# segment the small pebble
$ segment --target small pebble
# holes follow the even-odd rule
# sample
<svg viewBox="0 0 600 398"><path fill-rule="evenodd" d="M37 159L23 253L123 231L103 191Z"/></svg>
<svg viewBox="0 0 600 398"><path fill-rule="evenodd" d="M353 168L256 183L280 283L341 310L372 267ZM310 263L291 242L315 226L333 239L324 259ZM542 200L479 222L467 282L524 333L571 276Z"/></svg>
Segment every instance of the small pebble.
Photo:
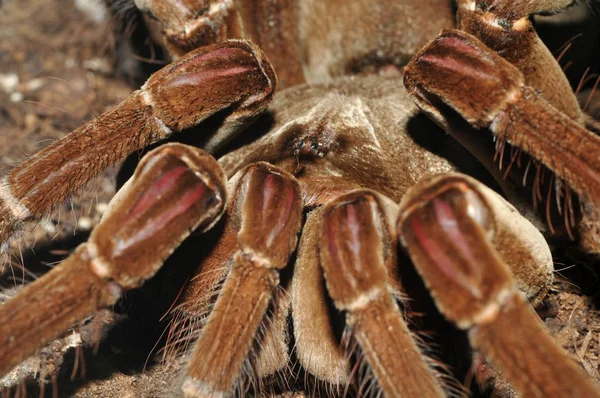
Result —
<svg viewBox="0 0 600 398"><path fill-rule="evenodd" d="M100 58L96 57L89 60L83 61L83 66L87 69L91 71L107 75L111 73L113 68L111 63L105 58Z"/></svg>
<svg viewBox="0 0 600 398"><path fill-rule="evenodd" d="M70 57L66 59L64 63L65 67L65 68L70 69L76 66L77 64L75 59Z"/></svg>
<svg viewBox="0 0 600 398"><path fill-rule="evenodd" d="M0 88L6 93L12 93L15 89L19 82L19 78L16 74L12 73L8 74L0 74Z"/></svg>
<svg viewBox="0 0 600 398"><path fill-rule="evenodd" d="M89 217L83 216L85 217L80 217L78 220L78 228L82 230L87 231L91 230L93 227L93 220Z"/></svg>
<svg viewBox="0 0 600 398"><path fill-rule="evenodd" d="M102 1L98 0L75 0L74 3L78 10L83 13L89 18L93 20L95 23L99 23L103 22L106 18L107 11Z"/></svg>
<svg viewBox="0 0 600 398"><path fill-rule="evenodd" d="M36 78L29 81L25 84L25 89L28 91L35 91L41 88L44 84L44 79L38 78Z"/></svg>
<svg viewBox="0 0 600 398"><path fill-rule="evenodd" d="M104 202L101 202L97 204L95 208L98 214L99 213L101 215L105 213L108 207L108 204Z"/></svg>
<svg viewBox="0 0 600 398"><path fill-rule="evenodd" d="M25 126L26 130L31 131L35 130L37 128L39 120L38 116L34 113L27 113L24 118Z"/></svg>
<svg viewBox="0 0 600 398"><path fill-rule="evenodd" d="M10 98L12 102L19 102L23 101L24 97L25 96L21 93L19 92L15 92L11 94L10 93Z"/></svg>

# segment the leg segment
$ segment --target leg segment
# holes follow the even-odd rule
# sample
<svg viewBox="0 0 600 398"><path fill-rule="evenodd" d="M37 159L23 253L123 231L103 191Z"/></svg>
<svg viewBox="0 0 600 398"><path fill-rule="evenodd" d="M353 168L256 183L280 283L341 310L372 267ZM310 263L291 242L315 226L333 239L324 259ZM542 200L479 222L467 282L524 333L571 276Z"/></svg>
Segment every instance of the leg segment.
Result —
<svg viewBox="0 0 600 398"><path fill-rule="evenodd" d="M154 74L141 89L135 92L121 104L36 154L15 168L0 180L0 247L5 249L8 242L18 231L23 220L43 217L105 168L150 144L169 137L172 133L197 125L208 117L227 108L231 109L223 124L213 137L207 137L206 149L212 151L225 143L250 120L267 107L276 85L276 78L272 68L260 50L248 42L232 41L198 49Z"/></svg>
<svg viewBox="0 0 600 398"><path fill-rule="evenodd" d="M218 240L214 247L206 254L200 263L198 269L192 279L187 283L177 306L172 312L167 341L165 345L165 356L174 359L180 357L191 349L199 337L202 328L205 324L214 302L220 290L228 272L228 263L238 249L237 236L239 226L235 226L231 218L232 211L231 207L232 201L231 198L226 212L222 218L223 230L217 233ZM228 182L228 190L232 185Z"/></svg>
<svg viewBox="0 0 600 398"><path fill-rule="evenodd" d="M233 0L186 0L182 1L176 0L134 0L136 6L139 10L151 15L153 19L159 22L165 45L173 58L177 58L197 48L234 38L242 38L240 21Z"/></svg>
<svg viewBox="0 0 600 398"><path fill-rule="evenodd" d="M454 187L475 203L480 203L491 211L476 211L480 208L473 206L469 208L473 215L484 222L493 233L487 235L502 260L509 266L514 277L517 288L526 295L527 300L535 306L544 299L552 285L554 269L552 254L543 236L533 225L520 215L514 207L495 192L477 180L462 174L440 174L426 179L407 192L403 199L403 208L409 207L405 203L411 203L417 207L446 191Z"/></svg>
<svg viewBox="0 0 600 398"><path fill-rule="evenodd" d="M21 361L74 325L100 309L112 306L125 291L138 287L155 274L169 254L195 229L202 231L209 229L223 213L226 201L225 176L214 159L200 150L178 144L164 145L150 153L143 159L131 180L113 202L110 210L93 232L88 242L78 247L73 255L41 278L27 286L16 296L0 307L0 375L4 374Z"/></svg>
<svg viewBox="0 0 600 398"><path fill-rule="evenodd" d="M168 51L173 58L177 58L199 47L235 38L252 40L267 53L277 72L282 88L305 83L298 39L298 6L295 1L286 0L277 2L260 0L135 0L136 6L142 11L159 22L161 34Z"/></svg>
<svg viewBox="0 0 600 398"><path fill-rule="evenodd" d="M580 195L591 203L597 210L600 206L600 139L554 107L533 89L525 85L523 76L514 66L486 47L474 37L459 31L447 31L431 42L420 52L406 68L405 85L420 107L441 124L447 126L446 117L441 110L440 103L453 109L476 128L490 128L497 138L517 147L529 154L551 170L558 178L565 181Z"/></svg>
<svg viewBox="0 0 600 398"><path fill-rule="evenodd" d="M476 37L519 69L525 77L525 84L539 90L547 101L571 118L579 123L583 123L583 115L570 85L559 64L538 36L529 18L533 14L557 12L573 4L576 0L460 0L457 16L458 28Z"/></svg>
<svg viewBox="0 0 600 398"><path fill-rule="evenodd" d="M274 292L279 283L279 270L285 267L296 246L302 220L302 202L299 185L293 177L266 163L257 163L244 170L236 189L232 209L233 222L240 226L237 238L239 249L233 258L233 264L201 336L192 353L183 387L184 395L188 397L228 396L239 376L242 364L247 356Z"/></svg>
<svg viewBox="0 0 600 398"><path fill-rule="evenodd" d="M467 179L452 178L447 180L437 179L422 182L407 195L401 204L398 231L402 243L408 251L419 273L430 290L441 312L459 327L468 331L471 345L492 361L515 388L525 397L600 397L600 391L553 341L522 294L517 289L511 271L494 247L495 221L499 215L483 193ZM514 214L509 221L516 225L525 221Z"/></svg>
<svg viewBox="0 0 600 398"><path fill-rule="evenodd" d="M338 309L346 312L347 321L386 397L443 397L444 392L436 376L420 352L388 287L388 269L393 269L396 261L396 234L391 227L397 208L370 191L355 191L340 197L329 203L324 211L324 220L321 242L320 254L329 293Z"/></svg>

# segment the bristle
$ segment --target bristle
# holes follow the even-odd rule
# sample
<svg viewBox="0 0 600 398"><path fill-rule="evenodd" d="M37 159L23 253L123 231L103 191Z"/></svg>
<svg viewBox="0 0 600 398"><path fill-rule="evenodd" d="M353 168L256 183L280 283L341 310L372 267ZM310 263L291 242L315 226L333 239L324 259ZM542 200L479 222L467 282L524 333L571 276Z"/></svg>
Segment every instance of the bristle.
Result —
<svg viewBox="0 0 600 398"><path fill-rule="evenodd" d="M588 108L591 103L592 100L600 82L600 76L598 76L590 93L582 109L583 109L584 113Z"/></svg>
<svg viewBox="0 0 600 398"><path fill-rule="evenodd" d="M506 143L504 139L497 139L495 142L495 152L493 160L494 162L498 162L500 170L502 170L503 162L502 163L502 158L505 147L505 143Z"/></svg>
<svg viewBox="0 0 600 398"><path fill-rule="evenodd" d="M535 208L537 211L537 205L543 198L541 188L543 181L543 169L544 169L540 163L535 161L536 173L534 180L534 188L533 190L534 194L534 198Z"/></svg>
<svg viewBox="0 0 600 398"><path fill-rule="evenodd" d="M590 67L587 67L582 76L575 91L575 94L578 94L581 90L582 89L585 82L587 76L590 70Z"/></svg>
<svg viewBox="0 0 600 398"><path fill-rule="evenodd" d="M570 239L573 241L575 240L572 229L570 229L574 226L575 218L572 203L571 190L569 186L565 183L565 213L564 211L565 216L564 220L566 228L567 233Z"/></svg>
<svg viewBox="0 0 600 398"><path fill-rule="evenodd" d="M506 179L511 169L517 158L520 154L521 150L513 146L511 146L511 159L509 164L504 173L502 179Z"/></svg>
<svg viewBox="0 0 600 398"><path fill-rule="evenodd" d="M557 233L552 223L551 214L551 195L553 184L554 179L550 179L549 181L546 200L546 220L550 230L553 235Z"/></svg>
<svg viewBox="0 0 600 398"><path fill-rule="evenodd" d="M530 157L529 159L525 170L522 181L522 185L525 186L527 185L527 179L530 168L532 161L532 160Z"/></svg>
<svg viewBox="0 0 600 398"><path fill-rule="evenodd" d="M562 216L562 211L563 207L561 201L562 191L564 186L561 179L557 178L555 180L555 199L557 206L558 214Z"/></svg>
<svg viewBox="0 0 600 398"><path fill-rule="evenodd" d="M205 292L203 297L199 302L207 303L207 305L202 307L197 307L188 301L180 301L178 305L172 305L169 311L170 317L167 328L168 329L166 342L164 347L158 351L162 356L162 361L167 363L175 360L188 352L200 335L203 328L223 285L224 280L213 286L211 290ZM226 266L215 269L214 272L221 272ZM199 274L197 277L206 275Z"/></svg>
<svg viewBox="0 0 600 398"><path fill-rule="evenodd" d="M536 212L541 202L544 206L542 210L551 234L557 234L557 229L555 223L557 219L552 220L556 215L563 216L563 221L567 235L572 240L574 240L574 230L577 220L573 205L572 191L568 185L561 179L560 179L546 167L526 154L520 149L508 144L510 148L511 157L507 167L504 170L502 178L507 179L510 173L522 169L522 156L527 156L527 162L521 180L523 187L531 185L531 204ZM494 159L498 164L499 171L503 169L503 154L506 149L506 143L501 139L496 139L496 152ZM535 168L535 172L532 182L528 181L529 174L532 164Z"/></svg>

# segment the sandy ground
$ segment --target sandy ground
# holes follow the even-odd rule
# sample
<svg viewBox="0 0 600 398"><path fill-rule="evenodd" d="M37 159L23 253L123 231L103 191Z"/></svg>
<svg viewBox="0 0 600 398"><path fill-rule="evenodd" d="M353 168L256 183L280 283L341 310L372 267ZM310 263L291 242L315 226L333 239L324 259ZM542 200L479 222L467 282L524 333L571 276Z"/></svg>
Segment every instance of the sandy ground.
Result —
<svg viewBox="0 0 600 398"><path fill-rule="evenodd" d="M106 22L98 22L74 7L72 1L62 0L0 0L0 174L27 157L125 98L132 89L131 81L114 73L113 52L110 29ZM62 396L93 397L149 397L169 395L170 383L177 379L177 363L165 368L150 353L152 346L145 343L132 348L136 335L115 336L112 332L101 344L98 354L93 355L90 349L85 350L86 377L81 377L82 369L81 362L71 382L75 350L70 350L57 383L46 386L46 395L51 397L53 388ZM91 183L89 187L66 204L48 221L29 225L24 238L11 246L11 267L4 267L3 286L11 288L25 280L29 281L63 259L89 234L89 230L96 224L114 191L115 170L108 170L103 177ZM595 266L567 261L557 253L557 281L545 304L544 319L554 337L592 377L599 379L600 315L596 308L599 277ZM4 390L5 396L26 396L22 383L15 388ZM30 383L28 388L29 396L38 396L35 385ZM155 341L157 330L150 332L150 341ZM23 271L22 263L27 265L28 272ZM143 371L147 357L149 367Z"/></svg>

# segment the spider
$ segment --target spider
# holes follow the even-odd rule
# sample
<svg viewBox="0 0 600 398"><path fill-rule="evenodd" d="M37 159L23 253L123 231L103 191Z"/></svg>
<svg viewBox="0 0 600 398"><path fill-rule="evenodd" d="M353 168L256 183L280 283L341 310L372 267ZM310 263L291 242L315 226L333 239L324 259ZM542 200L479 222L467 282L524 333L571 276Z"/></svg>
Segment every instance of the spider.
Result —
<svg viewBox="0 0 600 398"><path fill-rule="evenodd" d="M146 154L89 238L70 257L0 307L0 374L4 374L87 317L116 303L126 291L139 287L156 273L168 256L192 233L206 233L220 225L217 238L186 285L173 317L171 342L187 352L183 381L171 393L194 397L258 394L271 378L277 392L298 388L295 382L276 380L294 358L309 378L326 386L331 395L439 396L467 394L447 376L447 368L428 357L427 343L408 327L407 268L415 267L440 312L466 334L470 343L522 396L600 396L600 391L550 338L531 307L542 301L552 282L552 258L542 233L499 194L473 177L483 163L500 188L528 218L537 215L525 208L515 178L533 192L533 204L543 201L549 231L579 238L583 250L598 254L597 212L600 205L599 138L583 127L584 117L559 66L537 36L528 17L534 14L560 11L574 1L458 1L456 30L450 1L442 0L400 4L382 1L361 1L346 7L336 2L137 1L136 5L161 25L164 43L174 59L121 104L25 161L6 175L0 188L0 240L4 251L25 220L41 218L106 167L137 151L197 125L203 149L177 143L164 144ZM439 135L422 111L458 140ZM203 128L208 118L217 119L215 131ZM256 388L248 388L245 371L256 381ZM276 93L277 79L286 89ZM470 149L480 164L461 148Z"/></svg>

